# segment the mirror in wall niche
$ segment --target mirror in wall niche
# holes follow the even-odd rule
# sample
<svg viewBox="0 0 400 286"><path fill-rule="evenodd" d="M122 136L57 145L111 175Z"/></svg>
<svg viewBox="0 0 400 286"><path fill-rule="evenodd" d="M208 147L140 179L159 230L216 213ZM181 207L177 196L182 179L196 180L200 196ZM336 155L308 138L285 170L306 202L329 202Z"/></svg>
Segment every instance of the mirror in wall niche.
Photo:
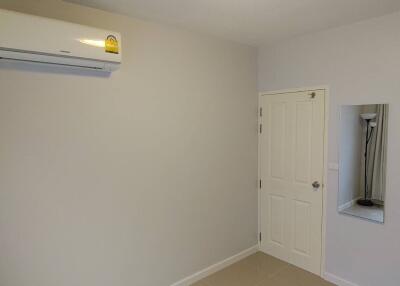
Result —
<svg viewBox="0 0 400 286"><path fill-rule="evenodd" d="M342 105L340 111L339 161L339 179L338 212L358 217L380 223L384 223L384 214L386 182L387 141L388 135L388 116L389 108L388 104L373 104L369 105Z"/></svg>

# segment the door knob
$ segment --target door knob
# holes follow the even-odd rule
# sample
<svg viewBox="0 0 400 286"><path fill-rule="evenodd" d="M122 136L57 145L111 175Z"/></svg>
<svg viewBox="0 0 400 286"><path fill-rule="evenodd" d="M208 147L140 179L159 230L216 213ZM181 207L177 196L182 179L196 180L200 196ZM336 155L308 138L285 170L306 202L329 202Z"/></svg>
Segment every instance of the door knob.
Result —
<svg viewBox="0 0 400 286"><path fill-rule="evenodd" d="M312 184L312 187L316 189L318 189L320 187L320 183L318 181L314 181Z"/></svg>

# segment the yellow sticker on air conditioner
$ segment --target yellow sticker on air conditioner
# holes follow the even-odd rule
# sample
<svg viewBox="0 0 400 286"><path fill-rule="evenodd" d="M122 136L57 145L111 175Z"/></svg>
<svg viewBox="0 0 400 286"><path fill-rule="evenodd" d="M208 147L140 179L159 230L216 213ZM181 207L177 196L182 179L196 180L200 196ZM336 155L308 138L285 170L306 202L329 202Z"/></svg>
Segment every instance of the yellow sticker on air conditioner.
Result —
<svg viewBox="0 0 400 286"><path fill-rule="evenodd" d="M105 52L110 53L118 54L119 52L119 47L117 38L113 35L108 35L105 41Z"/></svg>

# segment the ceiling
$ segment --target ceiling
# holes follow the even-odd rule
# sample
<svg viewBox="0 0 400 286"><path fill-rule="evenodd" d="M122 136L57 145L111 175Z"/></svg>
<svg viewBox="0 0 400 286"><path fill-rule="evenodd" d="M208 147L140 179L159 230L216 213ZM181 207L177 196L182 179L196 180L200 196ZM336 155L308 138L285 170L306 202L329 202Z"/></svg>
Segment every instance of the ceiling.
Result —
<svg viewBox="0 0 400 286"><path fill-rule="evenodd" d="M143 19L176 26L191 30L209 34L247 44L257 46L272 44L292 37L357 22L368 18L380 16L400 10L400 0L394 0L111 0L67 0L67 1Z"/></svg>

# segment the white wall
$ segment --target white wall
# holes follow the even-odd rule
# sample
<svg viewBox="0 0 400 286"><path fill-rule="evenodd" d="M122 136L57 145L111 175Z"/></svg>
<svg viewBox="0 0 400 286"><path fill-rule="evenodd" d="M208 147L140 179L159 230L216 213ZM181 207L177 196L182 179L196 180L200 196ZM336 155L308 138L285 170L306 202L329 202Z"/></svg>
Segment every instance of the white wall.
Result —
<svg viewBox="0 0 400 286"><path fill-rule="evenodd" d="M121 32L123 39L123 64L120 70L107 77L74 74L36 68L19 68L2 64L0 70L0 286L38 285L43 286L164 286L250 247L257 244L257 121L256 50L247 46L65 3L59 0L23 1L1 0L0 7L66 20Z"/></svg>
<svg viewBox="0 0 400 286"><path fill-rule="evenodd" d="M400 200L400 177L398 173L400 162L400 134L397 130L397 124L400 120L400 14L396 13L364 22L327 31L297 38L273 47L259 49L259 91L264 91L309 86L330 85L329 149L328 162L338 162L338 141L339 105L346 104L390 103L388 146L387 199L385 203L385 225L376 224L355 218L338 214L336 207L338 190L338 173L334 169L328 172L328 183L326 271L361 286L399 286L400 272L397 267L400 263L400 209L397 204Z"/></svg>
<svg viewBox="0 0 400 286"><path fill-rule="evenodd" d="M339 142L340 149L339 156L339 190L338 205L339 207L354 200L354 199L359 198L361 193L360 186L360 181L363 177L361 173L361 166L362 142L363 130L361 125L360 116L362 112L362 105L345 105L340 108L340 125Z"/></svg>

